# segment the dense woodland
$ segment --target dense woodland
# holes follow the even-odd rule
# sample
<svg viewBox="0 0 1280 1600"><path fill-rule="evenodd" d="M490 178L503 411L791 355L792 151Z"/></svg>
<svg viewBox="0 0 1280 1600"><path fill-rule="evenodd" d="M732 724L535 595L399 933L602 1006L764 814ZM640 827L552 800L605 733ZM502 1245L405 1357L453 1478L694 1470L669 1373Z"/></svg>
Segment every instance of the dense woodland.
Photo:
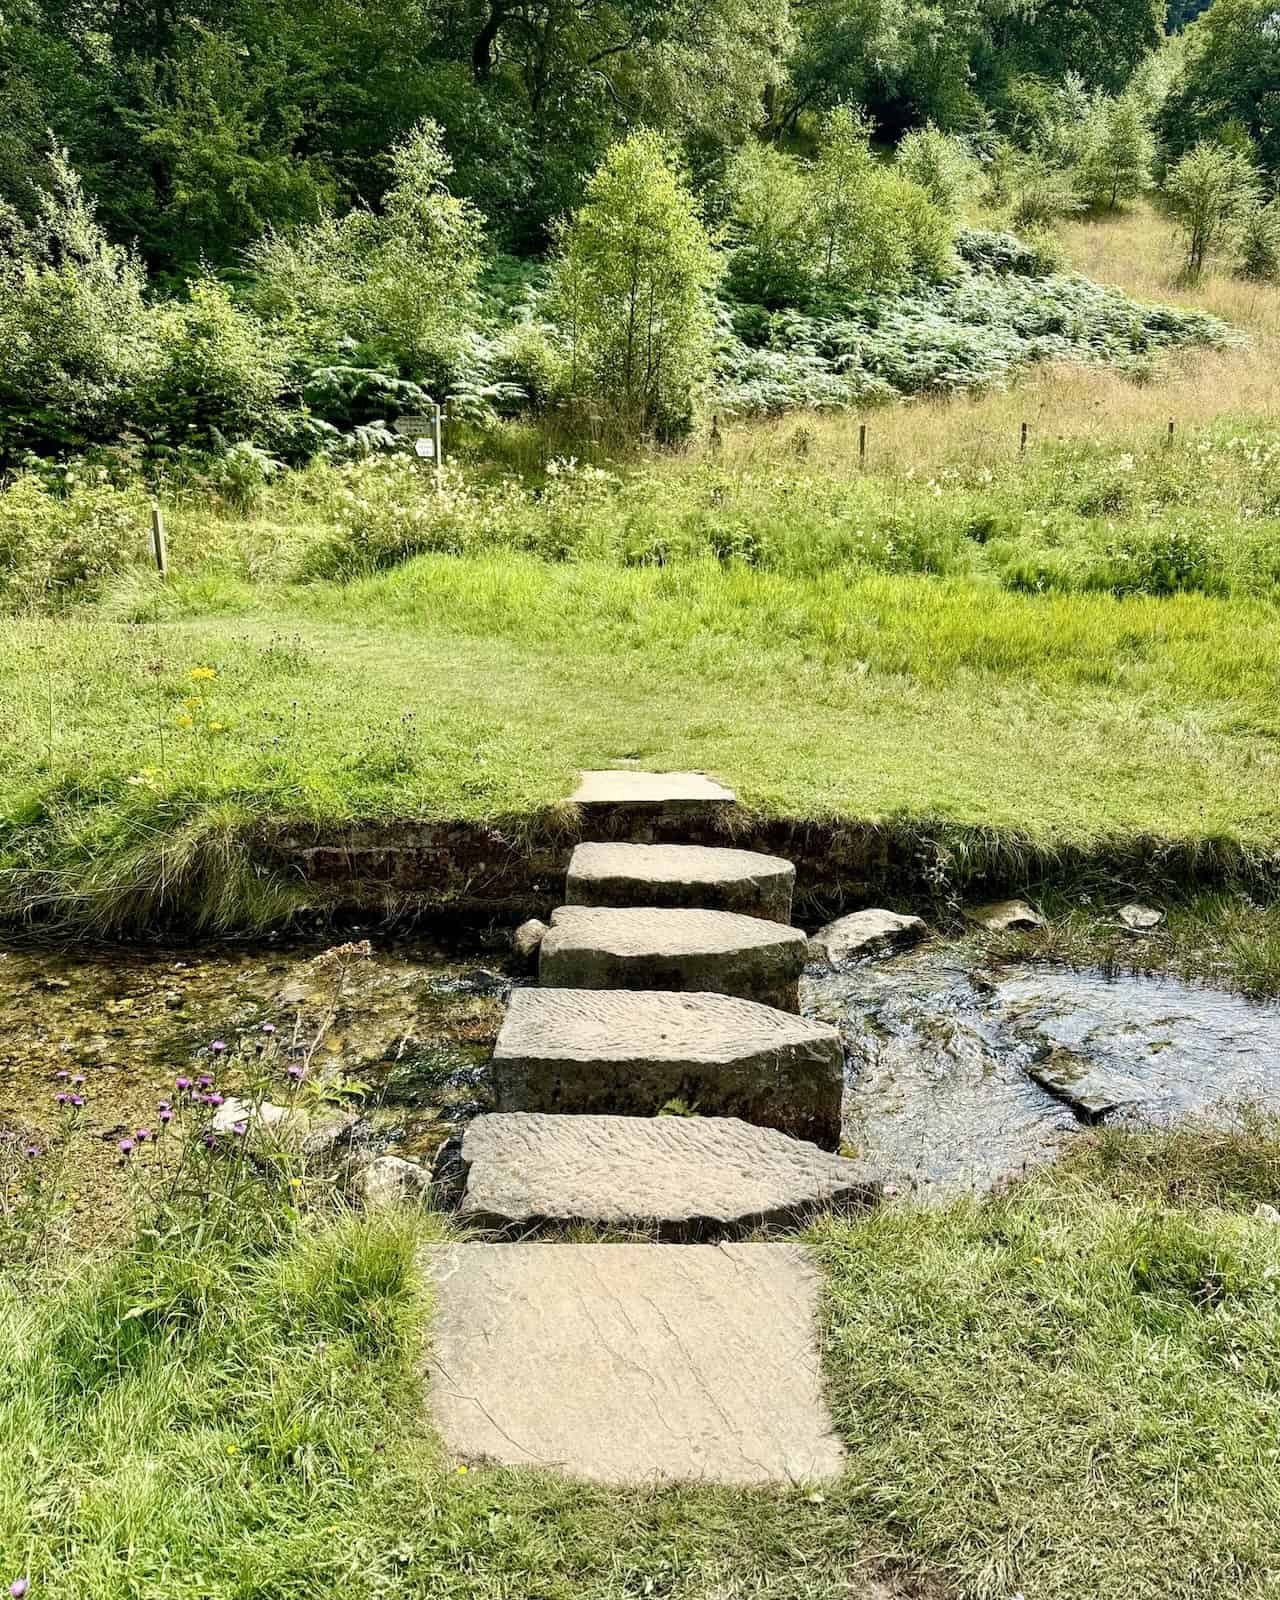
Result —
<svg viewBox="0 0 1280 1600"><path fill-rule="evenodd" d="M14 0L0 26L0 465L129 444L149 460L245 446L279 460L380 446L388 419L434 395L475 420L522 408L569 408L592 425L676 438L706 409L759 413L997 382L1024 361L1064 352L1123 364L1171 342L1220 338L1206 318L1155 315L1055 271L1051 224L1082 209L1115 209L1154 185L1185 231L1188 272L1230 249L1244 271L1269 276L1280 258L1280 14L1269 0L933 0L328 0L300 8L270 0Z"/></svg>

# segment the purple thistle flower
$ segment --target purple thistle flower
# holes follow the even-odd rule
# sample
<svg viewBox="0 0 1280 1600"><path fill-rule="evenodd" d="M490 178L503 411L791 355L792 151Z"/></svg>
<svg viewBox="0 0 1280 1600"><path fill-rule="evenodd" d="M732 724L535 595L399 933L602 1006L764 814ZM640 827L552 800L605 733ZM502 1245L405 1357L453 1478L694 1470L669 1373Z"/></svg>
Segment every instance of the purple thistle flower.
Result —
<svg viewBox="0 0 1280 1600"><path fill-rule="evenodd" d="M25 1150L25 1154L27 1158L32 1159L39 1156L40 1151L38 1146L33 1144L27 1146Z"/></svg>
<svg viewBox="0 0 1280 1600"><path fill-rule="evenodd" d="M165 1108L159 1112L159 1119L161 1123L167 1125L172 1119L173 1114L172 1110Z"/></svg>
<svg viewBox="0 0 1280 1600"><path fill-rule="evenodd" d="M236 1123L233 1127L233 1132L239 1136L244 1136L247 1132L247 1123L243 1121Z"/></svg>
<svg viewBox="0 0 1280 1600"><path fill-rule="evenodd" d="M213 1077L207 1074L200 1074L197 1079L197 1086L206 1089L211 1088L214 1082Z"/></svg>
<svg viewBox="0 0 1280 1600"><path fill-rule="evenodd" d="M27 1593L30 1586L28 1577L23 1576L15 1580L9 1587L9 1593L13 1600L20 1600Z"/></svg>
<svg viewBox="0 0 1280 1600"><path fill-rule="evenodd" d="M305 1077L305 1067L295 1064L289 1066L286 1070L286 1076L296 1083L302 1082Z"/></svg>
<svg viewBox="0 0 1280 1600"><path fill-rule="evenodd" d="M84 1075L76 1075L72 1077L71 1082L73 1087L78 1087L83 1086L86 1081Z"/></svg>
<svg viewBox="0 0 1280 1600"><path fill-rule="evenodd" d="M178 1076L175 1080L175 1087L180 1092L187 1092L192 1086L191 1081L188 1077L182 1076Z"/></svg>
<svg viewBox="0 0 1280 1600"><path fill-rule="evenodd" d="M212 1131L206 1131L203 1137L203 1141L206 1147L212 1149L215 1142L215 1136Z"/></svg>
<svg viewBox="0 0 1280 1600"><path fill-rule="evenodd" d="M65 1069L60 1069L55 1075L56 1079L60 1081L66 1081L69 1079L70 1075L69 1071Z"/></svg>
<svg viewBox="0 0 1280 1600"><path fill-rule="evenodd" d="M85 1100L83 1096L73 1094L70 1098L70 1104L75 1108L82 1108L85 1104Z"/></svg>
<svg viewBox="0 0 1280 1600"><path fill-rule="evenodd" d="M261 1031L267 1034L273 1034L276 1030L276 1025L272 1023L268 1022L262 1025Z"/></svg>
<svg viewBox="0 0 1280 1600"><path fill-rule="evenodd" d="M225 1052L227 1048L226 1042L220 1040L214 1040L210 1047L213 1054L220 1054Z"/></svg>
<svg viewBox="0 0 1280 1600"><path fill-rule="evenodd" d="M69 1101L71 1097L66 1092L59 1092L55 1098L57 1103L61 1106L65 1106Z"/></svg>
<svg viewBox="0 0 1280 1600"><path fill-rule="evenodd" d="M149 1128L139 1128L136 1131L135 1138L140 1145L153 1137L152 1132Z"/></svg>
<svg viewBox="0 0 1280 1600"><path fill-rule="evenodd" d="M219 1093L215 1092L205 1096L205 1103L215 1109L222 1106L225 1098Z"/></svg>
<svg viewBox="0 0 1280 1600"><path fill-rule="evenodd" d="M118 1148L122 1155L127 1156L131 1154L135 1147L135 1140L128 1138L124 1138L118 1142Z"/></svg>
<svg viewBox="0 0 1280 1600"><path fill-rule="evenodd" d="M157 1109L161 1111L171 1110L171 1102L167 1099L161 1099L158 1103Z"/></svg>

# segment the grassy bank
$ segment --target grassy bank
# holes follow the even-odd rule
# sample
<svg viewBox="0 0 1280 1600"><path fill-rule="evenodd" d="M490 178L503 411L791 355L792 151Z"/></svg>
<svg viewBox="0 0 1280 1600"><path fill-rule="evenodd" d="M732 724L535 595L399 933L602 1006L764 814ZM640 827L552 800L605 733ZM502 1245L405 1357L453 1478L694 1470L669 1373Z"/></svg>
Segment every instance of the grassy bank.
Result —
<svg viewBox="0 0 1280 1600"><path fill-rule="evenodd" d="M641 569L496 556L420 558L370 579L280 591L269 611L254 597L241 612L136 626L92 619L11 622L0 678L3 706L4 898L9 913L47 908L105 927L141 921L165 904L215 929L273 914L270 887L244 868L244 845L263 819L534 816L560 804L577 768L631 758L659 767L704 767L735 783L746 806L775 816L876 819L1017 840L1034 867L1064 848L1105 852L1128 837L1188 842L1237 865L1243 852L1264 872L1280 830L1277 688L1280 613L1263 601L1016 594L967 582L878 574L793 579L705 562Z"/></svg>
<svg viewBox="0 0 1280 1600"><path fill-rule="evenodd" d="M842 1593L998 1597L1021 1591L1055 1600L1262 1596L1276 1593L1275 1354L1279 1332L1275 1224L1251 1218L1255 1205L1280 1199L1280 1151L1270 1128L1231 1138L1111 1136L1007 1198L925 1214L904 1208L818 1228L813 1238L827 1279L825 1357L835 1415L850 1452L845 1478L818 1494L681 1489L614 1491L480 1466L461 1474L442 1456L423 1419L419 1358L426 1308L414 1248L439 1232L431 1220L321 1221L281 1233L272 1249L180 1241L128 1250L66 1276L56 1262L10 1272L0 1294L1 1410L7 1447L0 1460L0 1568L49 1600L332 1595L368 1600L432 1595L487 1600L516 1595L802 1600Z"/></svg>

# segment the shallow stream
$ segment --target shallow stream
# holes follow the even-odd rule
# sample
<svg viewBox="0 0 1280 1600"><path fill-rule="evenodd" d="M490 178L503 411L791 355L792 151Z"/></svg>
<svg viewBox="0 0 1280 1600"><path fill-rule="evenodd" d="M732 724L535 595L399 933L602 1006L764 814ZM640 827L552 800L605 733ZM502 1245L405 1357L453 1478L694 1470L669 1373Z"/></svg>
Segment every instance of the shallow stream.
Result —
<svg viewBox="0 0 1280 1600"><path fill-rule="evenodd" d="M882 961L834 971L811 969L804 984L804 1010L840 1026L848 1047L845 1141L898 1188L937 1196L989 1186L1055 1154L1097 1120L1168 1125L1192 1115L1230 1120L1245 1102L1280 1110L1280 1008L1166 978L1126 977L1028 963L994 964L970 946L936 942ZM150 1119L177 1073L225 1062L228 1079L252 1053L266 1023L283 1039L315 1042L314 1065L367 1084L364 1136L380 1148L427 1160L448 1134L492 1102L487 1062L510 980L501 939L461 955L425 941L389 942L336 965L317 944L266 944L182 950L55 949L0 945L0 1127L35 1138L52 1123L58 1070L84 1075L89 1149L99 1156L75 1175L77 1209L88 1217L110 1210L118 1133Z"/></svg>

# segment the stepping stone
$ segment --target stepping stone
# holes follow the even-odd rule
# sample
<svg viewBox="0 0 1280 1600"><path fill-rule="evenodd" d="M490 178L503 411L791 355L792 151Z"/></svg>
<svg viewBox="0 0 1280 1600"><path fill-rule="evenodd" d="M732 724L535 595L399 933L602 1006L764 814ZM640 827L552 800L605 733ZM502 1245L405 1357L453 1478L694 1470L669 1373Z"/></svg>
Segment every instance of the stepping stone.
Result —
<svg viewBox="0 0 1280 1600"><path fill-rule="evenodd" d="M806 959L807 941L801 930L753 917L709 910L567 906L553 912L550 929L540 946L539 982L546 986L563 988L648 989L730 994L787 1010L799 1009L799 982Z"/></svg>
<svg viewBox="0 0 1280 1600"><path fill-rule="evenodd" d="M661 1238L672 1240L739 1236L761 1226L793 1226L825 1207L845 1211L870 1203L877 1193L863 1166L779 1133L730 1117L642 1117L497 1113L479 1116L467 1126L460 1152L467 1180L459 1217L495 1231L525 1233L539 1228L587 1224L624 1231L654 1228Z"/></svg>
<svg viewBox="0 0 1280 1600"><path fill-rule="evenodd" d="M1132 1076L1078 1056L1064 1048L1055 1048L1045 1058L1028 1068L1029 1076L1050 1093L1067 1103L1084 1122L1097 1123L1110 1113L1142 1101L1146 1097L1142 1082Z"/></svg>
<svg viewBox="0 0 1280 1600"><path fill-rule="evenodd" d="M566 899L572 905L623 907L693 907L729 911L789 925L796 868L781 858L744 850L675 844L587 843L575 848L568 868Z"/></svg>
<svg viewBox="0 0 1280 1600"><path fill-rule="evenodd" d="M734 805L736 797L733 792L700 773L680 772L658 773L621 769L600 771L583 771L577 788L570 798L572 802L585 807L639 807L662 810L679 810L686 813L720 809Z"/></svg>
<svg viewBox="0 0 1280 1600"><path fill-rule="evenodd" d="M844 1053L839 1033L834 1027L733 997L706 993L515 988L493 1054L497 1110L653 1116L674 1100L706 1115L734 1116L833 1149L839 1145Z"/></svg>
<svg viewBox="0 0 1280 1600"><path fill-rule="evenodd" d="M827 925L810 938L808 948L810 960L825 960L834 963L862 958L915 942L924 937L927 930L922 918L876 909L867 909L850 914Z"/></svg>
<svg viewBox="0 0 1280 1600"><path fill-rule="evenodd" d="M576 1477L618 1484L688 1481L739 1485L812 1484L839 1476L845 1457L824 1402L818 1348L818 1274L800 1245L516 1244L438 1246L428 1253L435 1293L429 1364L431 1412L447 1449L458 1458L554 1469Z"/></svg>

